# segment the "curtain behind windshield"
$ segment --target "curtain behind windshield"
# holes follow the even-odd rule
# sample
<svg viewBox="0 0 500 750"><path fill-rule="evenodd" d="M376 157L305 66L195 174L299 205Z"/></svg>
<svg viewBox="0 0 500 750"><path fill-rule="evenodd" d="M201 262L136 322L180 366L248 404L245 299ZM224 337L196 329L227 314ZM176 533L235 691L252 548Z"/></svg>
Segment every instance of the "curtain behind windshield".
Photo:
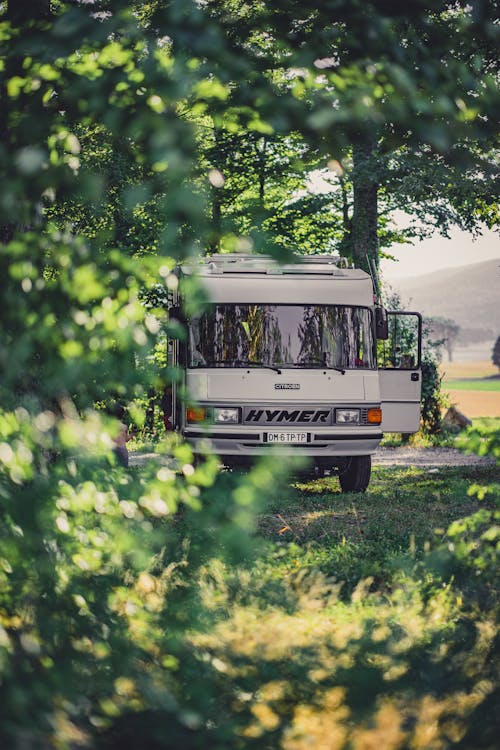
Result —
<svg viewBox="0 0 500 750"><path fill-rule="evenodd" d="M375 368L374 342L370 310L365 308L341 306L237 304L220 304L213 306L198 318L193 319L190 324L190 366L221 366L274 365L304 367Z"/></svg>

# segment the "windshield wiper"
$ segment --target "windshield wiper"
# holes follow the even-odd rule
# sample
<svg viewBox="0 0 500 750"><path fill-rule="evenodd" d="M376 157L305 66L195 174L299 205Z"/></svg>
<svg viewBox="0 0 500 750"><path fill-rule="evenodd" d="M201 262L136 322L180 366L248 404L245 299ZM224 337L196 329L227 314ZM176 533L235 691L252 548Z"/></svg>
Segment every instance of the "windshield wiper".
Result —
<svg viewBox="0 0 500 750"><path fill-rule="evenodd" d="M241 361L241 366L254 366L261 367L265 369L271 369L281 375L281 370L276 365L268 364L264 363L260 361L255 361L247 360L245 361Z"/></svg>
<svg viewBox="0 0 500 750"><path fill-rule="evenodd" d="M314 367L320 369L324 369L335 370L345 376L346 370L344 369L333 366L323 363L319 360L312 360L298 363L292 362L283 363L281 367L288 367L301 368Z"/></svg>
<svg viewBox="0 0 500 750"><path fill-rule="evenodd" d="M345 376L345 369L334 366L328 364L324 361L318 360L313 360L302 363L306 366L316 366L319 368L334 370Z"/></svg>
<svg viewBox="0 0 500 750"><path fill-rule="evenodd" d="M202 366L211 367L220 365L224 365L229 368L234 367L247 367L252 366L261 367L265 369L271 369L281 375L281 370L276 366L267 364L260 361L242 360L236 359L234 360L213 360Z"/></svg>

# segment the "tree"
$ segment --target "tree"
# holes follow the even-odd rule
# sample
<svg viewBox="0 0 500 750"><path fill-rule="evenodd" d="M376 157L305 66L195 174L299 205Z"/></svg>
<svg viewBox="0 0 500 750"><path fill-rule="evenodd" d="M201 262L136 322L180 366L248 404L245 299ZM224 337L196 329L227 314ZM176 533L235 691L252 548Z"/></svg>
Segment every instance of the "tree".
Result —
<svg viewBox="0 0 500 750"><path fill-rule="evenodd" d="M198 124L201 159L199 188L212 205L207 218L213 226L209 247L218 248L221 232L255 233L249 245L269 248L286 242L296 250L313 246L341 251L363 266L368 255L376 265L380 249L436 228L445 234L453 223L477 232L483 221L493 227L498 218L491 201L498 188L495 155L487 143L494 142L478 111L493 111L487 74L470 113L462 98L459 106L445 103L444 94L436 103L433 89L425 101L423 92L432 88L430 78L437 75L434 61L425 60L419 39L435 40L441 55L447 55L445 92L451 87L450 55L460 27L469 45L459 43L461 73L454 85L461 88L473 50L491 34L489 5L479 20L473 21L468 10L449 13L445 3L436 3L425 13L402 14L374 4L360 13L366 25L380 13L384 20L382 37L363 45L350 32L350 19L360 11L336 4L337 25L333 31L323 8L284 7L240 9L233 3L213 0L205 7L222 26L234 51L253 60L250 78L214 80L203 101L188 97L181 106L187 117ZM343 169L342 202L304 198L305 171L329 158ZM165 221L156 216L148 226L147 216L159 206L155 201L136 211L136 221L120 220L130 238L141 235L140 247L151 247L155 230L161 234ZM390 228L390 217L395 210L410 210L418 219L404 233ZM160 25L165 3L155 2L140 10L150 29ZM402 56L417 73L405 85L415 87L415 107L398 74ZM483 43L474 64L482 58L485 75L495 67L488 45ZM252 113L252 87L259 91L266 122ZM213 185L205 179L208 163L222 174L222 185ZM447 127L455 117L454 131L463 141L450 147ZM346 127L337 112L349 112L356 127ZM303 39L294 25L297 17L310 32ZM291 143L289 123L300 123ZM281 103L281 121L276 120L276 101ZM400 117L393 123L396 100ZM329 207L338 214L328 220ZM386 88L394 88L394 96L388 96ZM184 44L181 36L171 44ZM355 77L350 66L359 66ZM291 148L294 158L286 160ZM360 107L365 98L370 106ZM307 240L317 235L316 244ZM401 39L408 39L402 51Z"/></svg>
<svg viewBox="0 0 500 750"><path fill-rule="evenodd" d="M404 151L417 157L414 167L407 165L408 180L399 200L408 208L408 194L412 194L410 206L421 205L420 216L427 215L428 206L435 204L435 223L444 229L458 218L474 229L481 220L497 221L496 213L490 210L491 200L474 197L484 189L489 199L495 194L495 182L487 177L494 169L487 156L494 138L492 123L497 100L494 79L497 68L492 40L495 35L496 2L484 4L476 11L475 4L435 2L422 8L417 3L410 13L380 2L319 4L276 3L271 7L255 6L251 11L222 0L209 0L206 7L220 20L237 47L254 58L256 68L273 71L297 97L296 111L303 106L303 133L321 137L322 149L340 163L350 150L353 156L353 187L352 214L343 245L358 266L365 267L368 258L378 264L377 201L385 182L394 196L397 191L389 187L394 175L385 171L391 154L400 149L399 162ZM416 178L418 157L428 154L431 162L443 162L443 169L456 167L457 175L469 163L470 187L465 195L451 186L436 193L425 179ZM484 180L481 167L471 157L475 148L486 168ZM454 149L450 136L452 122L455 142L463 145ZM430 61L428 49L435 51ZM298 119L298 111L290 115Z"/></svg>
<svg viewBox="0 0 500 750"><path fill-rule="evenodd" d="M497 366L500 370L500 336L499 336L496 341L493 348L492 353L492 360L493 364Z"/></svg>
<svg viewBox="0 0 500 750"><path fill-rule="evenodd" d="M484 225L494 229L498 224L498 213L494 197L498 189L498 171L496 167L496 152L482 153L471 146L467 163L462 155L466 145L458 144L446 158L427 147L413 149L404 146L374 159L371 170L377 175L377 238L379 254L390 254L391 244L407 243L430 236L436 231L447 237L451 227L455 226L478 235ZM321 171L322 179L332 187L329 192L324 191L322 198L324 211L329 205L331 212L343 217L341 233L335 237L345 254L351 255L353 216L353 161L348 155L340 162L332 162L334 169ZM404 228L393 224L393 216L405 212L406 219Z"/></svg>
<svg viewBox="0 0 500 750"><path fill-rule="evenodd" d="M317 165L317 156L304 142L299 134L293 133L280 137L273 134L264 135L258 132L249 133L242 129L235 130L200 123L200 171L206 186L206 175L208 171L210 184L208 198L211 205L211 214L214 237L211 243L212 251L220 247L220 238L246 236L251 246L278 243L284 238L276 230L284 213L297 195L305 192L309 172ZM297 243L292 242L288 247L296 249Z"/></svg>
<svg viewBox="0 0 500 750"><path fill-rule="evenodd" d="M133 363L147 363L168 326L161 308L148 309L140 303L140 291L156 282L171 284L174 263L193 252L193 240L205 232L205 217L192 187L197 155L194 127L180 116L176 107L189 89L207 81L181 54L172 74L168 49L144 31L128 2L111 3L51 3L54 15L37 14L38 5L25 3L0 4L2 68L0 223L1 227L0 275L3 311L0 335L0 536L0 744L5 747L70 745L76 740L95 745L109 723L105 715L123 687L146 679L139 691L156 696L146 709L162 712L162 725L176 747L188 746L189 734L178 698L196 670L196 659L182 635L182 617L194 624L201 610L191 597L169 600L168 629L152 594L163 587L161 557L169 546L170 564L198 568L196 545L209 550L209 538L193 540L188 564L181 537L166 520L182 504L199 507L200 486L212 484L215 466L210 461L187 481L146 469L139 483L113 463L111 449L118 425L97 407L106 398L119 397L130 403L131 416L141 423L140 398L171 375L154 367L134 367ZM156 257L145 258L127 248L122 217L132 222L135 211L149 201L155 202L164 223ZM180 3L165 9L164 30L176 37L190 31L200 39L200 15L195 6L183 17ZM193 458L186 446L169 446L173 465L192 467ZM185 678L161 684L160 674L180 660ZM216 498L210 507L211 522L196 516L201 530L220 528ZM92 214L101 204L114 211L99 223ZM205 22L202 31L214 34L220 51L224 45L215 27ZM191 703L203 710L204 697L199 695Z"/></svg>
<svg viewBox="0 0 500 750"><path fill-rule="evenodd" d="M444 346L448 355L448 362L452 361L454 347L460 331L460 326L452 320L438 317L434 317L426 319L428 337L435 347L439 349Z"/></svg>

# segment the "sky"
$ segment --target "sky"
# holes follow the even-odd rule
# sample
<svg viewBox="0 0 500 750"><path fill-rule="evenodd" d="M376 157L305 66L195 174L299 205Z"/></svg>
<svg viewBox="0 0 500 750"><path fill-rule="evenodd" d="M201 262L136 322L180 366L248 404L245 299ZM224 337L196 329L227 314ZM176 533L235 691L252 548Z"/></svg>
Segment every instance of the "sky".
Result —
<svg viewBox="0 0 500 750"><path fill-rule="evenodd" d="M475 239L470 233L455 229L450 232L451 238L447 239L437 234L431 238L412 244L393 246L389 252L397 258L398 262L387 260L381 260L380 266L384 278L388 280L411 277L425 274L439 269L462 266L492 259L500 259L500 235L487 229L483 230L483 235Z"/></svg>

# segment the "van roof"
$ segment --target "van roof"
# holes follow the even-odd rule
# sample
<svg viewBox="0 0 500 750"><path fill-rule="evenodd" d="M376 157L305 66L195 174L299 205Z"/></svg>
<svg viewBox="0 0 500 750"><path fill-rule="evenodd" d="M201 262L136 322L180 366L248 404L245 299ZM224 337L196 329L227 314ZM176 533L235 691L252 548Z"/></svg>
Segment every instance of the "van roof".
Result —
<svg viewBox="0 0 500 750"><path fill-rule="evenodd" d="M373 287L371 277L360 269L342 267L339 256L296 256L298 262L282 264L267 256L229 254L208 256L197 262L185 264L181 269L184 274L198 277L208 299L219 303L326 304L373 306Z"/></svg>
<svg viewBox="0 0 500 750"><path fill-rule="evenodd" d="M230 274L236 274L297 275L315 275L334 276L340 278L364 278L368 275L360 269L356 269L349 265L347 259L340 256L331 254L305 255L294 255L293 262L282 264L270 256L263 255L236 253L214 254L206 256L196 261L192 261L182 265L182 272L189 275L214 276Z"/></svg>

